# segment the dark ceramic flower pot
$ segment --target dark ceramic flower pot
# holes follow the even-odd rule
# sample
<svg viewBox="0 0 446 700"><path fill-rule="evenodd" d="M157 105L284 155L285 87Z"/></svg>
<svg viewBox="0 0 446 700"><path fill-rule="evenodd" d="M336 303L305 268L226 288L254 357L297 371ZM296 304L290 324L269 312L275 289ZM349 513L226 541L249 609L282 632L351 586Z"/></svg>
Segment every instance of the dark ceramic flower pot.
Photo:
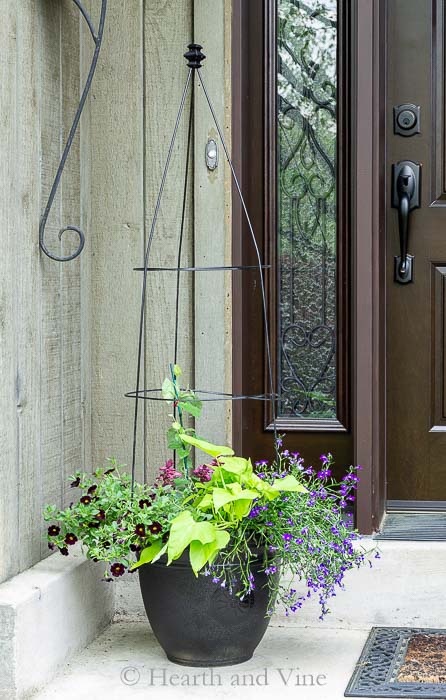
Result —
<svg viewBox="0 0 446 700"><path fill-rule="evenodd" d="M251 565L255 588L244 600L232 595L219 584L213 583L211 576L199 575L197 579L190 568L188 553L184 554L168 566L161 560L153 564L142 565L139 570L140 584L146 612L154 634L170 661L178 664L201 667L222 666L242 663L250 658L263 637L270 619L267 615L269 595L266 574L260 571L263 566L261 558L256 559Z"/></svg>

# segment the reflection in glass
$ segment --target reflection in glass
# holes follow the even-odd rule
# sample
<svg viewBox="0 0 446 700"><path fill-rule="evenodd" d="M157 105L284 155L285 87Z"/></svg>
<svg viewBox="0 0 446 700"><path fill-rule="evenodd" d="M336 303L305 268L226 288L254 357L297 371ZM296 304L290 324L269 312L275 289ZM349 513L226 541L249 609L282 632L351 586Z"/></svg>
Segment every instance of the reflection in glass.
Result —
<svg viewBox="0 0 446 700"><path fill-rule="evenodd" d="M278 121L278 246L279 304L278 308L279 338L279 415L311 419L336 417L336 158L337 136L336 111L337 15L337 0L278 0L278 72L277 79Z"/></svg>

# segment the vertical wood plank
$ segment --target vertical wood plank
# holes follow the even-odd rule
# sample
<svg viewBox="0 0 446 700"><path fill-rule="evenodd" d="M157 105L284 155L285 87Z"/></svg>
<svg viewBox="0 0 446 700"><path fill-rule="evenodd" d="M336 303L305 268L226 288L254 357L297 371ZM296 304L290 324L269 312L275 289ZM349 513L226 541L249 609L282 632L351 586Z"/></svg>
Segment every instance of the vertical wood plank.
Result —
<svg viewBox="0 0 446 700"><path fill-rule="evenodd" d="M18 518L15 531L11 526L9 532L17 547L20 571L40 560L40 543L38 535L41 521L41 501L40 454L39 447L41 431L40 416L40 351L41 344L40 321L40 265L38 249L38 229L40 214L40 165L39 83L40 13L42 9L40 2L25 0L17 5L17 44L18 68L16 76L16 104L17 110L15 124L16 145L14 178L15 184L15 196L11 202L14 214L12 224L15 242L15 279L12 287L15 291L16 363L17 440L16 451Z"/></svg>
<svg viewBox="0 0 446 700"><path fill-rule="evenodd" d="M80 285L81 289L80 304L80 335L81 355L80 378L82 448L81 458L83 467L87 469L93 465L92 452L92 393L91 348L92 311L91 288L92 250L93 243L91 239L91 207L90 203L91 181L91 161L90 152L92 116L90 106L92 97L91 92L83 113L79 128L80 188L80 214L81 228L86 237L86 243L80 259ZM79 43L80 69L80 83L84 86L91 62L91 37L84 22L80 21ZM85 6L91 13L92 7L89 1ZM95 7L97 12L97 3Z"/></svg>
<svg viewBox="0 0 446 700"><path fill-rule="evenodd" d="M81 397L81 300L82 290L80 272L82 259L78 258L61 266L61 361L62 383L62 423L61 427L62 441L62 498L64 505L68 504L71 497L68 478L76 469L84 467L83 458L82 404ZM61 19L61 55L62 89L61 95L62 145L66 140L78 105L80 93L80 53L79 12L73 2L63 2L63 11ZM72 146L62 185L61 214L62 227L72 224L80 226L80 139L78 134ZM77 237L70 241L70 234L66 233L62 242L63 255L71 253L77 244Z"/></svg>
<svg viewBox="0 0 446 700"><path fill-rule="evenodd" d="M196 97L194 212L195 234L195 261L197 265L228 265L231 258L230 239L230 175L223 149L201 87L198 87ZM195 327L195 373L197 386L218 391L231 391L231 331L230 320L231 298L231 274L215 273L197 275L195 283L194 313ZM203 44L206 57L202 72L219 121L230 149L230 122L227 118L227 72L230 53L226 44L229 38L226 27L228 8L223 0L211 3L206 0L196 0L194 8L194 35L197 42ZM197 431L218 444L224 444L230 437L230 403L217 402L206 404L202 417L197 422ZM217 141L219 154L219 164L216 170L208 172L204 157L206 142L209 137Z"/></svg>
<svg viewBox="0 0 446 700"><path fill-rule="evenodd" d="M41 404L40 427L40 479L41 489L39 503L53 503L61 508L63 483L61 418L62 420L62 394L63 378L61 360L61 279L64 263L57 263L40 254L41 285L36 303L40 304L41 330L40 361L40 384ZM40 176L41 206L45 206L60 159L62 134L61 129L62 106L61 101L61 54L60 31L62 9L59 0L38 2L40 31L39 54L40 73L39 90L40 134ZM46 227L45 238L47 248L56 254L61 254L62 248L58 235L61 225L62 190L60 186ZM45 555L49 551L43 538L44 522L41 517L41 555Z"/></svg>
<svg viewBox="0 0 446 700"><path fill-rule="evenodd" d="M0 212L0 221L3 243L3 253L0 257L0 274L2 281L0 288L0 419L1 423L0 436L0 471L2 487L0 493L0 582L13 574L18 569L17 532L18 523L17 460L16 448L17 442L17 430L15 384L16 372L15 349L16 270L15 268L16 226L14 222L15 216L16 187L15 181L16 137L17 105L16 100L17 52L16 2L8 0L2 11L2 21L0 25L0 41L2 48L2 58L0 62L0 177L1 181Z"/></svg>
<svg viewBox="0 0 446 700"><path fill-rule="evenodd" d="M132 269L140 263L143 238L143 207L142 184L143 161L142 62L142 0L126 3L110 0L100 60L92 87L89 105L89 141L83 199L87 212L83 213L86 221L91 270L90 292L91 352L91 389L92 393L91 416L92 456L94 464L102 464L108 456L127 463L130 459L133 401L123 395L134 387L135 347L137 327L137 274ZM84 31L83 64L88 64L91 56L91 42ZM93 17L98 18L100 3L95 0L89 4Z"/></svg>
<svg viewBox="0 0 446 700"><path fill-rule="evenodd" d="M145 186L145 233L149 232L159 186L187 74L187 68L183 55L192 38L192 0L179 0L174 3L164 0L156 2L145 2L144 36L145 96L144 100L145 118L144 174ZM176 279L173 273L149 273L147 298L145 383L149 387L160 387L173 358ZM177 263L178 245L180 230L187 136L188 102L178 135L164 194L157 228L155 234L150 265L175 267ZM145 418L147 430L146 454L149 462L146 479L151 480L160 466L170 454L166 447L166 431L171 421L165 403L148 401L145 405ZM193 342L194 334L192 308L194 276L184 272L181 279L181 288L178 362L183 369L184 381L193 386ZM190 175L183 248L182 264L186 266L193 262L192 190L193 168ZM138 279L138 290L142 282Z"/></svg>

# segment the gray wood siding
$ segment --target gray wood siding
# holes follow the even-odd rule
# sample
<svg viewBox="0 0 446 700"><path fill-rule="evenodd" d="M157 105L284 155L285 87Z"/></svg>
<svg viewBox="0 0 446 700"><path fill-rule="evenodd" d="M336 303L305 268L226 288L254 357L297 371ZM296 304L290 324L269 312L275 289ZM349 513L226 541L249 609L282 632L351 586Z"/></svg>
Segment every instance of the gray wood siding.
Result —
<svg viewBox="0 0 446 700"><path fill-rule="evenodd" d="M95 464L113 456L123 463L130 463L134 401L124 398L124 393L134 389L142 274L132 269L141 266L163 168L185 78L181 56L192 32L191 1L183 0L131 4L110 1L103 51L88 109L89 147L84 159L84 182L88 182L88 195L85 202L91 246L91 296L95 306L90 316L92 357L91 398L92 458ZM175 280L173 274L163 273L149 278L142 386L160 387L172 356ZM152 248L151 265L174 265L180 228L182 187L187 124L185 120L181 125ZM166 407L158 402L144 402L140 406L140 425L148 425L144 439L142 426L139 431L137 478L151 478L168 455L164 447L168 420ZM191 317L191 284L185 289L181 307L180 345L185 374L191 377L193 333ZM192 259L192 209L188 206L184 261L187 265ZM143 449L146 453L147 473L143 474Z"/></svg>
<svg viewBox="0 0 446 700"><path fill-rule="evenodd" d="M0 208L2 251L0 258L0 466L2 485L0 493L0 580L4 580L35 563L49 552L43 537L42 504L48 501L61 505L67 502L66 477L81 463L85 438L82 419L80 305L82 290L79 260L62 266L39 254L38 227L42 209L46 201L74 111L79 91L79 17L72 4L49 0L15 2L4 0L0 30L2 38L0 116L1 189ZM48 224L46 240L49 248L59 254L70 248L69 233L60 243L57 234L62 225L80 223L80 181L79 146L76 142Z"/></svg>
<svg viewBox="0 0 446 700"><path fill-rule="evenodd" d="M193 0L109 0L103 46L93 86L48 224L45 237L49 249L66 255L78 242L69 232L58 242L59 228L71 224L82 227L87 241L79 259L64 264L51 261L38 251L38 225L91 60L94 44L72 0L4 0L0 28L0 214L2 249L0 265L0 582L31 566L48 554L41 508L46 501L66 506L71 496L66 477L78 468L91 469L110 457L130 463L134 402L123 394L135 388L136 348L142 276L132 268L141 266L165 158L186 75L182 54L194 34ZM180 312L179 357L187 380L221 390L230 386L230 302L230 280L184 276ZM197 120L186 219L183 264L210 261L221 265L231 254L223 239L230 226L230 188L221 153L220 169L210 179L204 164L204 145L212 126L200 94L196 95ZM173 353L175 274L164 273L149 278L142 384L160 387ZM195 1L195 39L209 44L206 74L220 118L225 121L223 92L228 93L228 34L230 3L223 0ZM188 107L178 135L153 248L152 264L174 266L180 229ZM137 478L151 480L168 453L164 446L169 419L166 405L143 401L138 445ZM224 404L215 405L199 427L212 439L225 440L229 431L229 414ZM101 0L85 0L85 5L97 22ZM149 467L143 474L143 454Z"/></svg>

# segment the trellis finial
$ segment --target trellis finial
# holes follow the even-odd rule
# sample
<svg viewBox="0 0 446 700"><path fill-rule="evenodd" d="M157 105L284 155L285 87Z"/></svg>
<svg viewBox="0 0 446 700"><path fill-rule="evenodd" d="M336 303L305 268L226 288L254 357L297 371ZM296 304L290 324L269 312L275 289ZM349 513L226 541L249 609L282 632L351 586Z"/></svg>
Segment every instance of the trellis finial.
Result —
<svg viewBox="0 0 446 700"><path fill-rule="evenodd" d="M189 52L188 50L184 55L188 63L187 62L188 67L193 69L197 69L201 68L201 62L207 57L201 52L202 46L194 43L188 45Z"/></svg>

